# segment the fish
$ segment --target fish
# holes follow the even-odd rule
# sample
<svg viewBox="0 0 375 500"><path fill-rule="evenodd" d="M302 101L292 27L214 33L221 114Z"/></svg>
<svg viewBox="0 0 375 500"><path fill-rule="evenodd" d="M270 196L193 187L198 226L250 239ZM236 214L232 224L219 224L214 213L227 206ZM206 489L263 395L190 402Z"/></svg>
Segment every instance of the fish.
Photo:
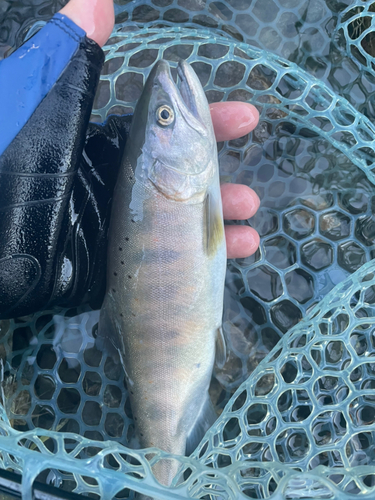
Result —
<svg viewBox="0 0 375 500"><path fill-rule="evenodd" d="M208 392L215 360L221 367L225 360L225 345L221 328L226 261L226 250L216 142L208 102L196 73L186 61L180 60L177 67L178 83L174 83L168 61L159 60L152 69L137 104L114 192L108 238L107 271L107 287L100 315L98 336L118 351L124 368L135 426L141 448L155 447L172 454L183 455L197 445L216 416ZM178 469L173 460L161 460L152 468L156 479L163 485L169 486Z"/></svg>

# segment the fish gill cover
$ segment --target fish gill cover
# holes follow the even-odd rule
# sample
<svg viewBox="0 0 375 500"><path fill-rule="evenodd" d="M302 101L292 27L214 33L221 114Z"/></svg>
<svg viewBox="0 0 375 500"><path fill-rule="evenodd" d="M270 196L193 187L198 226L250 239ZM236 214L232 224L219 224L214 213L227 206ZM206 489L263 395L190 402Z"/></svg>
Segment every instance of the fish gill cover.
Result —
<svg viewBox="0 0 375 500"><path fill-rule="evenodd" d="M1 354L4 364L0 450L1 466L22 473L24 498L31 498L30 484L36 479L95 498L134 498L135 490L163 499L194 498L222 500L244 498L322 499L373 498L375 493L375 293L374 252L375 248L374 143L375 37L373 29L375 6L371 1L275 0L157 0L116 3L117 25L105 49L106 61L93 111L92 121L103 122L108 115L132 112L153 63L163 57L175 68L179 57L188 60L200 78L209 101L240 100L255 103L260 113L260 124L250 135L218 145L222 180L247 184L259 194L262 205L256 216L247 222L261 234L261 249L251 258L229 261L224 308L224 331L228 346L226 366L215 371L210 390L220 416L192 457L175 457L181 464L181 473L170 489L157 483L150 468L159 460L171 457L157 450L147 453L129 449L134 433L131 411L123 373L109 356L94 348L98 312L69 310L56 315L47 311L28 318L1 322ZM0 9L7 14L1 25L1 53L5 55L21 43L32 23L48 19L59 6L48 2L22 6L4 1Z"/></svg>

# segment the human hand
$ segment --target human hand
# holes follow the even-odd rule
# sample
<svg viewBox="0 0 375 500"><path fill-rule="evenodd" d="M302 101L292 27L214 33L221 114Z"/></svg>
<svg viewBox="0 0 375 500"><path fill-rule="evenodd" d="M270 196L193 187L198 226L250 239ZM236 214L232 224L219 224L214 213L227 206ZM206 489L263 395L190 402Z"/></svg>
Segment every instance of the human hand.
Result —
<svg viewBox="0 0 375 500"><path fill-rule="evenodd" d="M229 140L243 136L247 134L254 129L257 124L259 119L259 115L257 110L253 105L240 102L222 102L210 104L210 110L217 141ZM228 184L221 185L221 191L223 207L224 219L231 220L245 220L253 216L259 208L260 202L258 195L250 188L246 185L234 184ZM248 226L238 225L225 225L225 231L227 246L227 258L244 258L253 254L257 249L259 245L259 235L254 229Z"/></svg>

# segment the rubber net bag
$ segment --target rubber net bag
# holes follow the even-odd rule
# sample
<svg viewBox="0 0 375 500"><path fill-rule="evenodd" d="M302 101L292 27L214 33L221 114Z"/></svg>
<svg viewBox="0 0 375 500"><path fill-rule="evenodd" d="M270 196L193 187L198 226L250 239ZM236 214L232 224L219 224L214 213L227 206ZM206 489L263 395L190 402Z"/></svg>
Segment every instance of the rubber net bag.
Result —
<svg viewBox="0 0 375 500"><path fill-rule="evenodd" d="M371 1L275 0L136 0L116 3L116 27L105 49L106 60L91 120L103 123L110 114L131 114L153 63L163 57L175 68L179 57L189 61L199 76L209 101L236 100L254 103L261 115L258 127L247 136L218 145L222 181L248 184L261 196L261 209L247 222L261 234L261 247L253 257L228 261L224 308L224 332L229 350L223 369L215 368L210 393L220 416L191 457L173 457L155 449L145 452L132 449L134 429L124 375L115 361L94 347L98 312L87 310L45 311L30 317L1 322L2 400L0 427L0 466L22 473L24 499L31 498L31 485L35 479L94 498L133 499L137 490L161 499L333 499L374 498L375 492L375 278L374 157L374 103L375 5ZM3 1L0 54L7 55L61 6L55 3L13 4ZM159 460L177 460L182 467L170 489L162 486L153 477L151 466Z"/></svg>

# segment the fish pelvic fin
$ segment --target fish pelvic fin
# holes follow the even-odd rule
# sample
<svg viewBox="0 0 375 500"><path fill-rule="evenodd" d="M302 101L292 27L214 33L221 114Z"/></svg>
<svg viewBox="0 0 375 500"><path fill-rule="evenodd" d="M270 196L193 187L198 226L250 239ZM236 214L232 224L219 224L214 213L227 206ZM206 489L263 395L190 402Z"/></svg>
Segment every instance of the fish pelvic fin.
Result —
<svg viewBox="0 0 375 500"><path fill-rule="evenodd" d="M220 326L217 331L215 348L216 348L215 358L215 362L218 368L221 369L223 368L226 361L227 353L226 344L224 336L222 327Z"/></svg>
<svg viewBox="0 0 375 500"><path fill-rule="evenodd" d="M186 455L189 456L197 447L203 438L208 429L211 427L218 417L208 393L207 392L207 396L202 406L194 425L187 438L186 445Z"/></svg>

